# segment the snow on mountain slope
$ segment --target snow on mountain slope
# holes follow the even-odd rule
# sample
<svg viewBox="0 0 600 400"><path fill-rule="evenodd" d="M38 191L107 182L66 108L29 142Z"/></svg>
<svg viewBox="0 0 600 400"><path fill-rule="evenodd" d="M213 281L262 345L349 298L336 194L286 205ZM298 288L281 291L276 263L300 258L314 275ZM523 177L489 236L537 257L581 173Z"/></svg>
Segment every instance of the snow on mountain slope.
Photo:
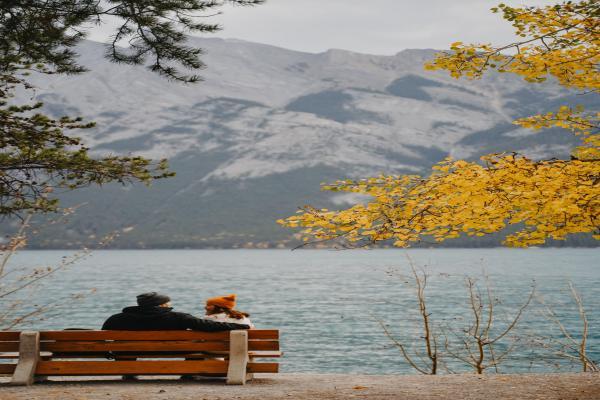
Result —
<svg viewBox="0 0 600 400"><path fill-rule="evenodd" d="M302 53L248 42L217 39L193 39L194 43L206 49L205 60L209 67L202 74L206 81L197 85L186 85L168 81L140 67L111 64L102 57L103 44L87 42L80 46L81 62L92 71L76 77L44 77L37 81L38 97L55 113L79 113L97 122L98 128L91 132L82 132L91 147L116 151L134 151L153 157L173 157L182 152L228 150L233 155L209 176L228 178L253 177L317 164L334 165L350 161L362 171L387 170L391 172L414 169L409 165L394 164L394 154L419 158L411 145L435 148L453 154L457 141L474 132L483 131L510 120L510 111L506 105L511 93L525 86L518 79L498 77L475 82L452 80L442 73L423 72L422 64L433 56L433 51L409 50L393 56L374 56L334 50L319 54ZM561 95L555 86L541 92L545 98Z"/></svg>

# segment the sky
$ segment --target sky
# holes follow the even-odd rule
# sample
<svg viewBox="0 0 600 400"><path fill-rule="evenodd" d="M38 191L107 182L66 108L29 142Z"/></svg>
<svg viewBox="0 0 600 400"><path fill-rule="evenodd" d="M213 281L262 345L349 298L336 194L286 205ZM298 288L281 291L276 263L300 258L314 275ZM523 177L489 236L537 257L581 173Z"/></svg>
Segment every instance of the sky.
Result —
<svg viewBox="0 0 600 400"><path fill-rule="evenodd" d="M391 55L408 48L424 48L445 49L454 41L504 43L514 40L510 23L502 19L500 14L494 14L489 10L501 2L513 6L555 4L555 0L357 0L268 0L265 4L255 7L225 6L221 8L222 14L206 20L222 24L222 32L206 36L237 39L268 44L290 49L315 53L334 48L369 54ZM93 30L88 38L99 41L106 40L110 27L110 23Z"/></svg>

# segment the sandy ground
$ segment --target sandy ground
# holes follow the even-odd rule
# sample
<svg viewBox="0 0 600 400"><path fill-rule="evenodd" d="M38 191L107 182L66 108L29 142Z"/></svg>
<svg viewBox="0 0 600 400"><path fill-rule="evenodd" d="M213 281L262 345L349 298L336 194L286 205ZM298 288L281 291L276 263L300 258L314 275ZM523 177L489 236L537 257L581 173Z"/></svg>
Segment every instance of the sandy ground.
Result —
<svg viewBox="0 0 600 400"><path fill-rule="evenodd" d="M456 400L465 399L511 399L520 400L537 399L576 400L600 400L600 374L493 375L483 376L468 375L424 376L413 376L391 375L386 376L309 374L265 374L244 386L227 386L220 380L184 381L163 379L159 380L142 380L135 382L111 381L56 381L37 384L31 387L12 387L0 383L0 400L95 400L99 399L142 400L165 400L169 399L218 400L241 399L256 400L285 399L394 399L411 400L448 399Z"/></svg>

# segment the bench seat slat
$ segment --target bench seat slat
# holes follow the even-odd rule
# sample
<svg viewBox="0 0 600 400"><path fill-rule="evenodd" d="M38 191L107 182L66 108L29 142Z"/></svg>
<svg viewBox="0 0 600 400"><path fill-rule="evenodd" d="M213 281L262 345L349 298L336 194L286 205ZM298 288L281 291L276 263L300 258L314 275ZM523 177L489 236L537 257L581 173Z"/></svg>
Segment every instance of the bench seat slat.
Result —
<svg viewBox="0 0 600 400"><path fill-rule="evenodd" d="M37 363L36 374L49 376L58 375L62 376L93 375L114 375L131 374L142 375L146 374L155 375L167 375L211 373L227 373L228 361L212 360L204 361L41 361Z"/></svg>
<svg viewBox="0 0 600 400"><path fill-rule="evenodd" d="M229 331L217 332L185 331L116 331L69 330L65 331L46 331L40 333L40 340L69 341L110 340L146 341L149 340L205 340L209 341L222 340L229 341ZM248 336L250 340L275 340L279 339L279 330L248 330ZM18 332L3 332L8 334L4 340L18 340Z"/></svg>
<svg viewBox="0 0 600 400"><path fill-rule="evenodd" d="M201 374L203 373L227 374L228 361L210 360L204 361L81 361L39 361L36 370L36 375L55 376L118 375L126 374L153 375ZM277 373L279 363L248 363L247 373ZM10 373L14 370L14 366L7 365L13 369L6 368L6 373Z"/></svg>
<svg viewBox="0 0 600 400"><path fill-rule="evenodd" d="M16 367L16 364L0 364L0 374L13 374Z"/></svg>
<svg viewBox="0 0 600 400"><path fill-rule="evenodd" d="M277 363L248 363L247 368L247 372L252 373L278 373L279 371L279 364Z"/></svg>

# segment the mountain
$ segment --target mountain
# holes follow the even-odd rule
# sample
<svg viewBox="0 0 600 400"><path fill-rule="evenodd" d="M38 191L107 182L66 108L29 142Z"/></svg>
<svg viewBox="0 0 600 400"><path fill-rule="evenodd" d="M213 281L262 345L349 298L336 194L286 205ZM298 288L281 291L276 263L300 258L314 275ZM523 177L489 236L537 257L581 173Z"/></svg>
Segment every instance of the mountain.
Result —
<svg viewBox="0 0 600 400"><path fill-rule="evenodd" d="M430 166L448 155L473 159L490 151L517 150L533 157L565 156L575 140L567 134L553 130L533 134L510 123L516 118L552 108L564 103L581 103L586 100L553 84L531 85L514 76L492 74L479 81L454 80L442 72L425 72L422 65L436 53L432 50L405 50L393 56L379 56L332 50L314 55L245 41L195 38L190 41L206 50L202 84L188 85L168 81L143 68L111 63L103 58L104 44L86 41L78 49L81 63L91 71L79 76L34 76L35 100L44 101L46 111L54 116L77 115L97 122L97 129L78 132L96 154L139 154L156 158L168 157L177 177L155 182L152 187L110 185L62 194L64 206L80 206L67 222L49 226L37 235L31 244L40 247L73 247L96 244L101 235L116 230L125 232L112 244L116 247L287 247L294 242L293 232L279 227L274 221L295 212L298 206L309 203L321 207L343 207L358 199L354 196L319 192L320 182L383 173L426 173Z"/></svg>

